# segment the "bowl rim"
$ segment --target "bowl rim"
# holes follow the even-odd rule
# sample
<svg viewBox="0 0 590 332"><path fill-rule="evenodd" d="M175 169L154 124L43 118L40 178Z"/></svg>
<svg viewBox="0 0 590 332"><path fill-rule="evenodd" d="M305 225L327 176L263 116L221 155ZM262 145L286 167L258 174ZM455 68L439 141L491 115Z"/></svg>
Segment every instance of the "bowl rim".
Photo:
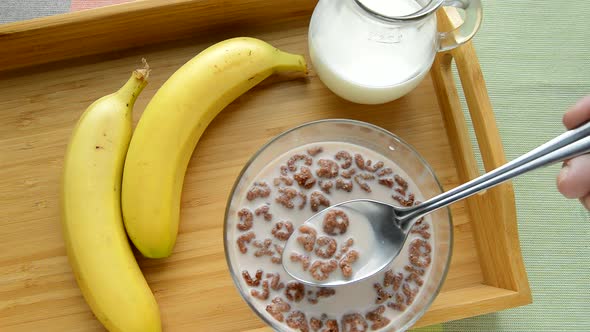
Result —
<svg viewBox="0 0 590 332"><path fill-rule="evenodd" d="M257 150L248 160L244 165L235 180L229 193L226 204L224 215L223 236L225 260L234 285L242 299L259 318L273 329L277 331L284 331L283 326L265 317L247 298L239 284L239 275L232 266L230 260L227 235L228 229L228 219L232 200L235 194L235 191L245 173L252 164L259 156L264 151L281 138L303 128L324 123L336 123L349 124L357 126L366 127L389 136L408 148L424 166L426 170L430 173L441 193L444 192L442 185L436 174L431 166L415 147L397 135L383 128L368 122L353 119L332 118L311 121L298 125L284 131L270 139ZM450 266L451 259L453 254L454 239L453 218L451 212L450 207L446 207L448 216L449 230L449 249L443 272L439 283L429 299L421 310L407 322L399 331L405 331L411 327L425 314L439 294L446 280Z"/></svg>

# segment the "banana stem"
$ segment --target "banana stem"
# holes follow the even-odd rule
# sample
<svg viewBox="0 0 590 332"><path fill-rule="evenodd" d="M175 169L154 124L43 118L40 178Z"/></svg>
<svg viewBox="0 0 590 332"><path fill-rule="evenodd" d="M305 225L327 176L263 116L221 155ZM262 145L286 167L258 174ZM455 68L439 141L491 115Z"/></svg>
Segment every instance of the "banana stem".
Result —
<svg viewBox="0 0 590 332"><path fill-rule="evenodd" d="M148 82L148 78L151 71L149 65L145 59L142 60L144 67L140 69L136 69L132 74L130 78L117 92L124 100L129 100L129 107L133 107L134 104L137 98Z"/></svg>

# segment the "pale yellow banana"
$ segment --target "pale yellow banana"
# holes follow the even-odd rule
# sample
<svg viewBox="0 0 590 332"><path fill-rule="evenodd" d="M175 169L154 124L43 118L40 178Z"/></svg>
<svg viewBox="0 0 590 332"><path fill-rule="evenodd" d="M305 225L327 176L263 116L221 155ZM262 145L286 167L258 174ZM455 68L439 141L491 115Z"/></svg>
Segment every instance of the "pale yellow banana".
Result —
<svg viewBox="0 0 590 332"><path fill-rule="evenodd" d="M236 98L275 72L286 71L306 72L306 64L303 56L286 53L260 40L252 38L234 38L216 44L203 51L177 70L162 86L149 103L140 119L129 147L124 169L122 199L124 222L129 236L137 248L147 257L158 258L169 256L175 244L178 228L181 192L188 163L201 135L217 114Z"/></svg>
<svg viewBox="0 0 590 332"><path fill-rule="evenodd" d="M132 131L132 110L135 100L146 84L147 70L137 70L120 90L96 101L83 113L72 134L65 157L61 201L63 230L68 257L78 284L84 297L97 318L109 331L136 332L161 331L160 315L157 303L136 261L126 235L122 218L120 199L123 166Z"/></svg>

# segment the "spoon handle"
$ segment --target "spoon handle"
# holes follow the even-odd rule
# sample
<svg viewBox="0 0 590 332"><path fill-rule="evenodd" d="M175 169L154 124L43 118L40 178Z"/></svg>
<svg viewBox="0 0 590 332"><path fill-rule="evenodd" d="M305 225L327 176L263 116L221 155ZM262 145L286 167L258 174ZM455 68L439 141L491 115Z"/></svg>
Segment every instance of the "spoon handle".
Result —
<svg viewBox="0 0 590 332"><path fill-rule="evenodd" d="M405 209L398 214L399 221L405 229L414 219L468 197L481 191L497 185L517 176L539 168L583 154L590 152L590 121L583 125L567 132L504 165L489 172L466 183L430 199L415 207Z"/></svg>

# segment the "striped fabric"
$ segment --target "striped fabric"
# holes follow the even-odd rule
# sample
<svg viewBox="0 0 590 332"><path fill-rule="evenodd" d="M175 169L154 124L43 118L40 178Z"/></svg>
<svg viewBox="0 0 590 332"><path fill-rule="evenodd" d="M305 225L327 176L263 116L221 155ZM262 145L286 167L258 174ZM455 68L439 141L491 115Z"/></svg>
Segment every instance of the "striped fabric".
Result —
<svg viewBox="0 0 590 332"><path fill-rule="evenodd" d="M133 1L131 0L71 0L70 12L71 11L73 11L89 9L104 6L115 4L123 3Z"/></svg>

